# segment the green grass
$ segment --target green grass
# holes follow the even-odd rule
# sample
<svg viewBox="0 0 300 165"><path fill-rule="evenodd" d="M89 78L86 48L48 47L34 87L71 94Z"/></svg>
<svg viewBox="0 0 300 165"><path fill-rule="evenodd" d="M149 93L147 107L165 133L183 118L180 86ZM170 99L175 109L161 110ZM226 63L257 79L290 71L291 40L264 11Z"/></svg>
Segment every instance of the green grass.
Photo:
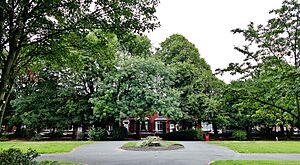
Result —
<svg viewBox="0 0 300 165"><path fill-rule="evenodd" d="M40 154L53 153L60 153L69 152L73 150L75 148L85 144L90 144L94 142L86 141L50 141L44 142L46 141L40 142L31 142L17 141L15 142L0 142L0 151L5 150L11 148L17 148L24 152L28 150L29 148L34 149Z"/></svg>
<svg viewBox="0 0 300 165"><path fill-rule="evenodd" d="M300 161L296 161L282 160L220 160L209 164L212 165L300 165Z"/></svg>
<svg viewBox="0 0 300 165"><path fill-rule="evenodd" d="M300 141L252 141L211 141L210 144L216 144L224 146L236 151L236 152L243 153L300 153Z"/></svg>
<svg viewBox="0 0 300 165"><path fill-rule="evenodd" d="M139 142L130 142L126 143L123 145L122 144L122 148L138 148L137 143ZM167 141L160 141L161 147L170 147L168 146L179 144L179 143Z"/></svg>
<svg viewBox="0 0 300 165"><path fill-rule="evenodd" d="M122 145L122 148L131 148L136 147L137 143L138 142L127 142L129 143L124 143L126 144Z"/></svg>

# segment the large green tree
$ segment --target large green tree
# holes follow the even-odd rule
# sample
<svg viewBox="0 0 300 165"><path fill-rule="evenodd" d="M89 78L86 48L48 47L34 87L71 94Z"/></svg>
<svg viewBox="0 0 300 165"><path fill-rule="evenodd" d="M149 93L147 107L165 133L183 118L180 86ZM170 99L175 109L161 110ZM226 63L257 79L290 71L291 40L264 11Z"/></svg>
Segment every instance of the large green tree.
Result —
<svg viewBox="0 0 300 165"><path fill-rule="evenodd" d="M163 63L152 58L146 58L134 57L120 63L116 70L106 74L104 81L100 81L97 87L97 91L96 92L91 100L94 106L95 114L102 118L113 118L117 120L120 120L129 116L135 117L138 120L144 120L148 114L153 114L160 111L163 115L178 119L182 114L179 108L178 109L179 104L178 100L179 94L177 90L172 88L174 78L174 74L172 70L164 65Z"/></svg>
<svg viewBox="0 0 300 165"><path fill-rule="evenodd" d="M245 77L253 79L251 91L246 94L247 98L251 98L251 100L276 109L292 117L299 128L300 120L300 105L299 101L300 97L299 87L300 53L300 3L296 0L284 0L281 8L273 10L269 12L275 16L268 21L266 25L261 25L255 26L253 22L249 24L247 29L234 29L232 33L238 33L243 35L247 44L241 47L236 47L234 48L246 56L242 63L231 63L228 68L221 71L230 71L233 73L231 74L240 73Z"/></svg>
<svg viewBox="0 0 300 165"><path fill-rule="evenodd" d="M119 35L129 32L142 32L147 30L151 30L158 26L157 20L154 14L156 11L155 7L159 4L159 0L143 0L141 1L129 0L112 1L102 0L97 1L85 0L51 1L43 0L2 0L0 3L0 63L1 74L0 89L0 108L3 114L15 79L22 69L26 67L28 63L40 56L50 54L54 51L60 50L60 45L57 44L63 34L72 32L81 33L87 32L87 29L98 28L113 32ZM1 125L3 116L1 114L0 125Z"/></svg>
<svg viewBox="0 0 300 165"><path fill-rule="evenodd" d="M174 68L176 74L176 78L174 86L177 89L181 92L180 99L180 109L184 112L186 120L196 119L196 121L201 120L211 120L212 118L208 117L208 110L213 111L217 110L213 110L211 99L218 94L218 89L218 85L217 85L220 81L214 76L209 66L201 56L198 50L193 43L189 42L185 37L179 34L174 34L169 37L164 41L160 45L160 47L156 53L156 57L160 59L168 66Z"/></svg>
<svg viewBox="0 0 300 165"><path fill-rule="evenodd" d="M68 122L73 119L68 119L68 113L64 113L67 111L62 111L62 107L65 106L68 99L64 97L60 89L59 82L59 77L57 73L53 72L48 68L46 68L39 73L39 82L28 82L23 81L22 90L18 90L17 98L14 100L12 102L17 114L19 114L20 118L22 119L22 123L28 127L33 129L40 130L44 128L64 128L68 126ZM26 86L24 85L26 82Z"/></svg>
<svg viewBox="0 0 300 165"><path fill-rule="evenodd" d="M184 62L195 65L195 67L203 69L210 70L210 67L203 58L200 57L200 54L198 50L193 43L189 42L183 35L177 34L173 34L160 44L160 47L156 53L156 54L161 60L167 64L173 64L179 62Z"/></svg>

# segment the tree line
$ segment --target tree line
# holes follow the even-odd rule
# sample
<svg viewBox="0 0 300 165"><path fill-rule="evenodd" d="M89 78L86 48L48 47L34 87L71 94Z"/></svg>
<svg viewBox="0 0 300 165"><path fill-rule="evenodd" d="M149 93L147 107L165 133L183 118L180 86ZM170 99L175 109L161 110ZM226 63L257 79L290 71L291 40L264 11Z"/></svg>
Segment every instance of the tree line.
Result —
<svg viewBox="0 0 300 165"><path fill-rule="evenodd" d="M216 135L219 129L242 130L247 131L249 138L254 129L262 135L272 135L274 126L292 128L285 135L292 134L293 127L300 128L299 80L300 12L298 0L283 0L282 7L269 12L275 16L264 25L256 25L252 22L244 29L237 28L231 31L235 34L242 34L245 39L246 45L234 47L246 58L240 63L232 63L226 68L213 72L210 67L201 56L197 48L183 36L179 34L175 34L165 39L158 48L154 49L149 39L139 33L159 27L159 23L155 15L155 9L159 2L154 0L137 1L79 1L47 2L43 0L27 1L6 0L1 2L1 7L3 11L0 16L1 42L1 64L0 101L1 115L0 122L20 128L23 124L29 128L39 131L45 128L54 129L64 129L71 126L75 128L80 126L86 129L91 126L102 127L109 123L118 123L127 117L132 116L139 120L143 120L147 114L158 112L170 117L179 122L190 121L198 122L207 121L213 124L213 129ZM241 74L242 78L227 84L217 78L215 73L229 72L233 74Z"/></svg>

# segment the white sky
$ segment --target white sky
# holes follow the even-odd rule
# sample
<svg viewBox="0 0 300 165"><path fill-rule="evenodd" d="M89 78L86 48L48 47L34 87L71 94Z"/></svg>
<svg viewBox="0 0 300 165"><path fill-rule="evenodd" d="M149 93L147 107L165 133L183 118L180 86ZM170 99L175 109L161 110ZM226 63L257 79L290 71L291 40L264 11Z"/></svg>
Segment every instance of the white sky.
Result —
<svg viewBox="0 0 300 165"><path fill-rule="evenodd" d="M231 62L238 62L243 59L243 55L242 55L233 49L234 45L241 45L243 41L241 36L234 35L229 31L235 28L244 28L252 21L257 24L265 24L267 20L272 17L268 14L271 9L276 9L281 6L282 0L161 0L161 1L156 14L161 23L161 27L148 34L148 36L156 47L169 36L176 33L184 35L190 42L194 43L199 50L201 57L205 58L206 62L210 65L213 71L218 68L224 68ZM227 74L221 77L217 76L227 82L235 78Z"/></svg>

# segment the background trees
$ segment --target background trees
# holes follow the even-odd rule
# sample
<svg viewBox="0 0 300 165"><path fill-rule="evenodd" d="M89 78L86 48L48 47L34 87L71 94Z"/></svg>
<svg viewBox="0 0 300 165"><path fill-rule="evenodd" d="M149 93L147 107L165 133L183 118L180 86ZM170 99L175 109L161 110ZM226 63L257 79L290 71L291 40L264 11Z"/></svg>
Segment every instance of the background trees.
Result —
<svg viewBox="0 0 300 165"><path fill-rule="evenodd" d="M206 115L210 111L214 111L217 115L218 107L213 107L212 100L218 95L219 89L218 91L220 81L214 76L209 66L201 56L197 48L183 36L179 34L174 34L161 43L160 46L161 46L156 53L156 56L164 62L168 66L174 68L176 74L176 78L175 82L174 87L181 92L180 99L180 107L181 111L185 113L185 119L190 120L192 119L198 121L209 120L210 122L212 118L211 118Z"/></svg>
<svg viewBox="0 0 300 165"><path fill-rule="evenodd" d="M251 22L246 29L234 29L233 34L238 33L243 35L247 44L240 47L235 47L235 49L242 53L245 57L243 63L231 63L228 68L221 71L231 71L232 74L241 73L246 79L239 82L232 83L231 90L235 91L229 95L235 95L236 103L230 103L233 109L237 108L247 113L251 122L247 120L247 123L265 124L262 120L257 123L257 116L264 117L264 121L271 121L266 125L295 126L299 127L300 106L299 101L299 62L300 50L299 46L300 40L300 16L299 1L293 0L284 0L281 8L273 10L269 12L275 16L268 21L266 25L260 25L256 26ZM254 121L252 117L256 118Z"/></svg>
<svg viewBox="0 0 300 165"><path fill-rule="evenodd" d="M151 30L158 26L157 20L154 15L156 6L160 2L156 0L132 1L110 1L102 0L93 2L89 1L74 0L68 1L51 1L39 0L27 1L5 0L0 3L1 10L0 19L0 62L1 73L0 90L0 108L3 114L16 76L32 62L41 56L53 54L54 51L60 50L59 55L63 55L64 45L58 44L64 34L74 32L83 35L90 31L87 29L100 28L106 31L112 32L120 36L129 32L134 32L136 33ZM3 116L1 114L0 124L1 126Z"/></svg>
<svg viewBox="0 0 300 165"><path fill-rule="evenodd" d="M178 100L179 92L172 88L172 86L174 79L174 72L169 68L164 66L163 63L152 58L145 59L138 57L134 58L131 58L121 63L116 70L113 71L106 74L104 81L99 83L97 87L97 91L91 101L94 105L94 109L96 113L103 118L107 117L113 117L118 120L123 119L129 116L135 117L139 120L144 120L148 114L153 114L160 111L163 115L172 117L175 119L181 117L181 113L178 109Z"/></svg>

